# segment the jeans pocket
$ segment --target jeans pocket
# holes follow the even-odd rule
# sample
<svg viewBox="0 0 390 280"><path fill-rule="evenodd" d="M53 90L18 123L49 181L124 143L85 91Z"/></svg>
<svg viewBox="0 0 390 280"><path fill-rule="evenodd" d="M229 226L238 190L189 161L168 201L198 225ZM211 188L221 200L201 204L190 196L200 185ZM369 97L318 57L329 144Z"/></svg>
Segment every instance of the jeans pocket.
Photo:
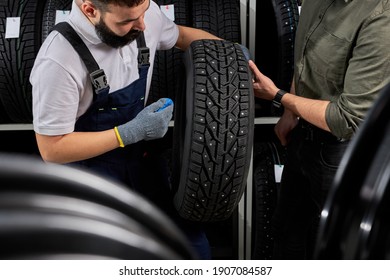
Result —
<svg viewBox="0 0 390 280"><path fill-rule="evenodd" d="M337 169L345 152L345 151L348 146L349 142L347 141L348 142L332 143L333 144L323 143L321 144L320 155L322 163L326 166L333 169Z"/></svg>

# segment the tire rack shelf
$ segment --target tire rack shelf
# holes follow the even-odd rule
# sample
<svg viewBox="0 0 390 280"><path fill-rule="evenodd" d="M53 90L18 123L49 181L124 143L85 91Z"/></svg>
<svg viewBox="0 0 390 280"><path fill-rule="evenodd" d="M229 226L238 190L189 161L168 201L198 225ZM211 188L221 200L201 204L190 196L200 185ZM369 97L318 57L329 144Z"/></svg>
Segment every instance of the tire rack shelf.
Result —
<svg viewBox="0 0 390 280"><path fill-rule="evenodd" d="M33 130L33 125L28 123L24 124L0 124L0 131L16 131ZM280 117L261 117L255 119L255 125L273 124L277 124L276 123L279 118ZM172 120L169 125L171 127L173 127L174 123Z"/></svg>
<svg viewBox="0 0 390 280"><path fill-rule="evenodd" d="M33 130L33 125L31 124L0 124L0 131L18 131Z"/></svg>

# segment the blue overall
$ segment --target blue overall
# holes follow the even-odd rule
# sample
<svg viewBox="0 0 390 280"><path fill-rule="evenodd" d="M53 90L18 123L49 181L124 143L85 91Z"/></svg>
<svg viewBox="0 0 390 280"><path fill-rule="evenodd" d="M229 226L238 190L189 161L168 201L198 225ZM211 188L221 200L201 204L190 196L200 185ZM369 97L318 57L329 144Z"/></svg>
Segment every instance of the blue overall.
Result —
<svg viewBox="0 0 390 280"><path fill-rule="evenodd" d="M145 142L143 141L122 148L118 148L96 157L78 162L74 164L87 168L101 175L107 176L127 185L132 189L148 197L155 198L151 200L174 220L187 236L200 258L209 259L210 255L208 241L203 230L180 219L173 208L172 198L169 185L168 172L161 160L154 158L150 160L145 159ZM75 131L90 132L107 130L130 121L144 108L147 77L149 66L149 50L146 46L143 32L137 42L139 51L138 60L139 79L124 88L111 93L103 70L101 70L90 52L77 34L69 24L61 23L55 26L55 30L61 32L72 44L83 60L90 73L94 90L93 102L89 109L76 121ZM152 177L150 172L154 172ZM154 180L150 181L151 176Z"/></svg>

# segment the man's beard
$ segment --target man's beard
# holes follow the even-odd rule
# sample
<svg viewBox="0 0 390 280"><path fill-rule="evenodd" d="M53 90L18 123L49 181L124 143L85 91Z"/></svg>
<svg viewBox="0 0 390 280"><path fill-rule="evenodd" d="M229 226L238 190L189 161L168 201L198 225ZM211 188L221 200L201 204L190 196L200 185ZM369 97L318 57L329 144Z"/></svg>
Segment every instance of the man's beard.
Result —
<svg viewBox="0 0 390 280"><path fill-rule="evenodd" d="M104 43L114 48L117 48L122 47L130 43L136 39L140 35L141 31L135 30L130 30L127 34L123 36L119 36L112 32L105 23L102 18L101 18L99 22L95 27L96 32L98 36L102 41Z"/></svg>

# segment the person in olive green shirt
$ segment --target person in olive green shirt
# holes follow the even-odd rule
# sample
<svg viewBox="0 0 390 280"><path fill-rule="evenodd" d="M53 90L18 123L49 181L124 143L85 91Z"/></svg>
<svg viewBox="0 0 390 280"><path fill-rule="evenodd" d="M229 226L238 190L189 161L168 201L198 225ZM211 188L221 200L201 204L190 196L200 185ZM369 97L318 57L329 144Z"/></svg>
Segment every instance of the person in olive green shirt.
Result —
<svg viewBox="0 0 390 280"><path fill-rule="evenodd" d="M249 64L254 74L254 89L256 97L272 101L276 105L282 105L285 111L275 127L275 132L282 144L287 146L288 157L284 168L278 202L273 221L273 226L275 240L274 249L274 259L310 259L314 249L320 214L345 149L381 90L390 82L390 0L311 0L303 2L295 42L295 66L293 83L289 92L280 89L267 77L263 75L251 60Z"/></svg>

